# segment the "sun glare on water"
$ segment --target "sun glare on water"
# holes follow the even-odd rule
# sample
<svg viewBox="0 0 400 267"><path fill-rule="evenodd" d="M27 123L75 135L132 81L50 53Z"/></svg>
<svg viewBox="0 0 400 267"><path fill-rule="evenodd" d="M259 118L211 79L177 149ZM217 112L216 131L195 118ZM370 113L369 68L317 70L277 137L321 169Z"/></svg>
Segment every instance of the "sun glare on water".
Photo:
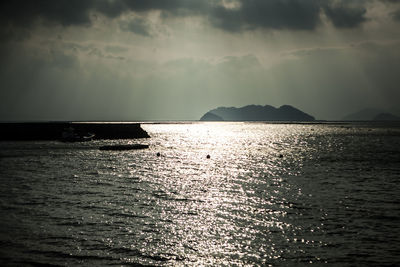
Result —
<svg viewBox="0 0 400 267"><path fill-rule="evenodd" d="M280 158L284 155L291 160L297 160L292 155L285 139L293 138L290 128L286 126L248 125L248 129L239 127L240 123L198 123L190 125L146 125L145 129L155 135L155 139L164 141L153 146L162 146L159 163L160 172L155 171L157 179L167 188L169 198L177 199L173 205L164 209L164 214L175 222L169 227L170 233L165 236L166 240L174 239L177 244L176 249L187 254L202 255L203 264L229 264L222 259L227 255L242 252L237 255L239 263L247 259L261 261L259 253L248 254L244 251L259 251L266 255L264 260L280 257L281 251L274 245L284 240L292 240L293 231L297 230L286 217L290 203L287 199L289 193L293 196L301 195L301 191L284 182L283 173L296 175L297 170L288 168L284 163L288 159ZM282 235L272 235L283 240L272 240L269 232L278 232ZM217 260L221 256L221 263Z"/></svg>

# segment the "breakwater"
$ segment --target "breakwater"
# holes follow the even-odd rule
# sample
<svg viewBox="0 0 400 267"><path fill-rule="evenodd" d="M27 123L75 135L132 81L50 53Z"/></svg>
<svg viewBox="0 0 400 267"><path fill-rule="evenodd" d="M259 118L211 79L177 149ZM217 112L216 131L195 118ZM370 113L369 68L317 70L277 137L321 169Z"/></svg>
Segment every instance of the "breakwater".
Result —
<svg viewBox="0 0 400 267"><path fill-rule="evenodd" d="M124 139L145 138L149 137L148 133L141 128L140 124L136 123L115 123L111 122L107 123L77 122L32 122L28 123L0 123L0 140L58 140L62 138L62 133L67 129L72 127L76 133L80 134L91 133L95 134L94 139Z"/></svg>

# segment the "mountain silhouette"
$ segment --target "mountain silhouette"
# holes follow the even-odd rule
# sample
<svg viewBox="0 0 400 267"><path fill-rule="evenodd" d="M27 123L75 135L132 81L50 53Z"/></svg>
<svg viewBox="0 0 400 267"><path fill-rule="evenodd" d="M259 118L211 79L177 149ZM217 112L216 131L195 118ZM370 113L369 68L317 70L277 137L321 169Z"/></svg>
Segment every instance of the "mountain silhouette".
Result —
<svg viewBox="0 0 400 267"><path fill-rule="evenodd" d="M200 121L216 121L220 120L231 121L313 121L316 119L314 117L300 110L289 105L284 105L278 108L268 105L263 106L259 105L249 105L240 108L232 107L221 107L211 110L201 117Z"/></svg>
<svg viewBox="0 0 400 267"><path fill-rule="evenodd" d="M222 121L225 120L221 118L221 117L210 112L207 112L207 113L203 115L200 119L200 121Z"/></svg>
<svg viewBox="0 0 400 267"><path fill-rule="evenodd" d="M375 121L400 121L400 117L392 114L390 113L381 113L379 114L372 119Z"/></svg>
<svg viewBox="0 0 400 267"><path fill-rule="evenodd" d="M366 108L348 115L342 118L343 121L367 121L372 120L377 116L382 113L386 113L382 110L377 109L373 108Z"/></svg>

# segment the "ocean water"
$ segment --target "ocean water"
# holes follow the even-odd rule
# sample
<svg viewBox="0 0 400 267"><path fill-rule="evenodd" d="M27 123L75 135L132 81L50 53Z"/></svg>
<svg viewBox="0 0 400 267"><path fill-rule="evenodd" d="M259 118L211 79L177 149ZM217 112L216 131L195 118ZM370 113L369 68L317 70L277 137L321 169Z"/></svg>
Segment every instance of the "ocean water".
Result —
<svg viewBox="0 0 400 267"><path fill-rule="evenodd" d="M141 126L150 134L151 139L107 141L95 141L84 143L38 142L0 142L0 265L5 266L227 266L300 266L309 264L335 266L400 266L400 128L387 125L315 124L219 123L145 124ZM141 143L150 144L150 149L133 151L99 151L98 146L111 143L122 144Z"/></svg>

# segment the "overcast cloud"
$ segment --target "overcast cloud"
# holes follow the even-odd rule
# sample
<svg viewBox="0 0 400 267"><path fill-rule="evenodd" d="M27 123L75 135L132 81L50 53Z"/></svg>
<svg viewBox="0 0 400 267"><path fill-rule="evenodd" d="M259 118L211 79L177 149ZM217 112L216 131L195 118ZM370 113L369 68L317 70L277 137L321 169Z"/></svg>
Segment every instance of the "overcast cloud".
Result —
<svg viewBox="0 0 400 267"><path fill-rule="evenodd" d="M313 0L277 0L273 1L255 0L185 0L88 0L30 1L0 1L0 78L2 82L0 94L0 120L196 120L207 111L218 106L241 106L249 104L276 105L291 104L321 119L336 119L365 107L375 107L400 114L398 109L400 96L398 71L400 64L399 1L389 0Z"/></svg>

